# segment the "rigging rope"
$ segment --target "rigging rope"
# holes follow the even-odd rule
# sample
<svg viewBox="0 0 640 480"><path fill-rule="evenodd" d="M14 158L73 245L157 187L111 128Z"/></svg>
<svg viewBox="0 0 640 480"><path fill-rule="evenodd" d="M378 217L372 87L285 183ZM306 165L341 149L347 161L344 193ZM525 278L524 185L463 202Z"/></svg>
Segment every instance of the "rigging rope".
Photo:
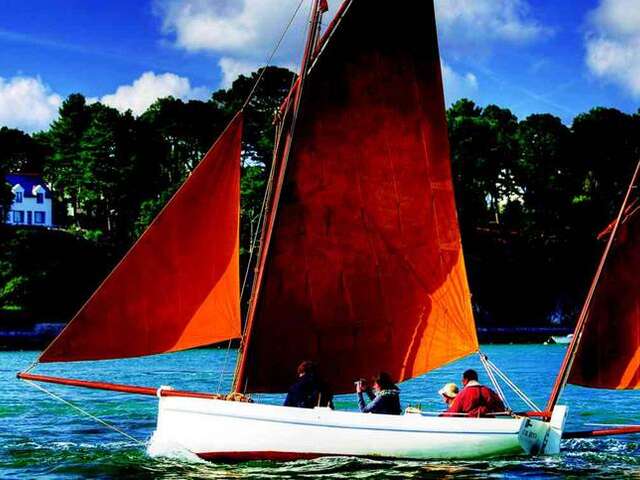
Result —
<svg viewBox="0 0 640 480"><path fill-rule="evenodd" d="M506 385L532 410L537 412L541 411L539 407L514 383L509 379L507 375L498 368L494 363L489 360L488 356L481 352L479 352L481 362L499 394L507 406L508 406L503 392L495 376L496 375L505 382Z"/></svg>
<svg viewBox="0 0 640 480"><path fill-rule="evenodd" d="M275 55L279 49L286 35L294 21L305 0L300 0L293 14L282 33L270 55L267 60L265 65L262 69L241 109L244 110L251 100L268 66L270 66L273 59Z"/></svg>
<svg viewBox="0 0 640 480"><path fill-rule="evenodd" d="M28 384L35 388L40 390L46 394L68 406L91 419L120 434L137 444L146 447L146 443L136 438L117 427L98 417L69 401L33 382L29 380L23 380Z"/></svg>
<svg viewBox="0 0 640 480"><path fill-rule="evenodd" d="M487 363L504 382L519 396L528 407L535 411L541 411L539 407L514 383L494 364L487 357L486 359Z"/></svg>
<svg viewBox="0 0 640 480"><path fill-rule="evenodd" d="M512 410L505 395L499 383L496 379L491 369L487 363L488 360L484 354L480 353L480 359L491 381L499 396L508 410Z"/></svg>

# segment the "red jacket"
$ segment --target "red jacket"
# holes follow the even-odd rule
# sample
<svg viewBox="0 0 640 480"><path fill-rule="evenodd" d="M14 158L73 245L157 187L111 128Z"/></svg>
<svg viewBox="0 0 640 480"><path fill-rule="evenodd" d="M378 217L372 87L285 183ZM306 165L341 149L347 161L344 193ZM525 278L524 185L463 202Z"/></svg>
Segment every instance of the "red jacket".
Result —
<svg viewBox="0 0 640 480"><path fill-rule="evenodd" d="M499 396L491 389L476 382L469 382L456 397L452 404L444 414L446 416L455 416L453 414L465 413L470 417L480 417L488 414L505 411L505 407Z"/></svg>

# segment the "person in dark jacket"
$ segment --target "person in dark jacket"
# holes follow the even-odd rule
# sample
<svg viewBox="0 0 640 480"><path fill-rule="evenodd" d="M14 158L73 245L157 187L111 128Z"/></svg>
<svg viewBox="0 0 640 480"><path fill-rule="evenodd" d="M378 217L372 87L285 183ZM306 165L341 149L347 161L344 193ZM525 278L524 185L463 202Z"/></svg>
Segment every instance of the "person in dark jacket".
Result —
<svg viewBox="0 0 640 480"><path fill-rule="evenodd" d="M456 416L456 414L465 414L470 417L476 417L489 416L493 413L504 412L505 408L504 404L500 397L490 388L480 384L478 380L478 375L475 370L469 369L464 372L462 380L464 387L458 394L453 402L444 414L446 416Z"/></svg>
<svg viewBox="0 0 640 480"><path fill-rule="evenodd" d="M389 374L385 372L382 372L373 379L373 392L362 380L356 383L356 389L358 400L358 405L361 412L366 413L389 414L398 415L402 413L399 396L399 389L392 380ZM366 403L364 397L365 392L371 401Z"/></svg>
<svg viewBox="0 0 640 480"><path fill-rule="evenodd" d="M284 406L304 408L313 408L317 406L321 406L333 408L333 396L326 385L320 378L317 373L317 367L315 363L310 361L304 361L297 367L298 381L291 386L285 399Z"/></svg>

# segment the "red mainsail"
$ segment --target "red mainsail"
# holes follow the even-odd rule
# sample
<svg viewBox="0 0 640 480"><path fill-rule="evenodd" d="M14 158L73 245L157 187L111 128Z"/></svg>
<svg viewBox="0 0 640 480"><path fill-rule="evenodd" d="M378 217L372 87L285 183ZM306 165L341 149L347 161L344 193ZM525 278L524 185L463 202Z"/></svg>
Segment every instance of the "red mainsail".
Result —
<svg viewBox="0 0 640 480"><path fill-rule="evenodd" d="M177 351L240 337L239 265L239 193L242 114L238 114L183 185L124 258L59 336L41 355L39 362L58 362L132 357Z"/></svg>
<svg viewBox="0 0 640 480"><path fill-rule="evenodd" d="M570 373L569 382L573 384L597 388L620 389L640 389L640 210L640 204L636 201L629 208L620 226L592 301L587 320Z"/></svg>
<svg viewBox="0 0 640 480"><path fill-rule="evenodd" d="M296 364L305 359L315 360L336 392L352 391L354 379L386 370L400 382L474 352L478 349L455 207L433 5L431 1L406 1L391 7L381 0L346 1L319 51L305 83L280 197L272 199L270 212L278 201L275 220L262 270L262 283L249 324L252 329L239 373L239 389L254 392L281 392L287 389L295 375ZM284 169L276 164L276 177Z"/></svg>

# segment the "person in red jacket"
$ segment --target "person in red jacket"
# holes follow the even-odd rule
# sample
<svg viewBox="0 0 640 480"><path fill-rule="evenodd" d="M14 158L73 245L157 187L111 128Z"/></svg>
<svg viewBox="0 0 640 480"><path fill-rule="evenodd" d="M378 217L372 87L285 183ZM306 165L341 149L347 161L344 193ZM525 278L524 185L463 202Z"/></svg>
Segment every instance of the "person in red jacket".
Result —
<svg viewBox="0 0 640 480"><path fill-rule="evenodd" d="M505 406L501 399L493 390L488 387L481 385L478 380L478 373L474 370L470 369L463 372L462 383L464 387L458 394L455 399L444 414L446 416L458 416L455 414L465 414L470 417L475 417L490 416L490 414L505 411Z"/></svg>

